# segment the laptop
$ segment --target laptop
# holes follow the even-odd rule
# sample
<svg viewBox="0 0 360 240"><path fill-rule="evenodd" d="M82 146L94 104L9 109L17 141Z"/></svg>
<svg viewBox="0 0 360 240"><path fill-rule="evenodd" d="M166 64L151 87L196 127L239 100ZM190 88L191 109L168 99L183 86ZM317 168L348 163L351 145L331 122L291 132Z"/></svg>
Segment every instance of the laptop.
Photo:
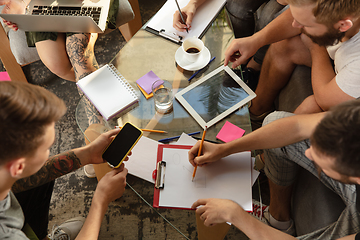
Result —
<svg viewBox="0 0 360 240"><path fill-rule="evenodd" d="M100 33L105 31L110 4L110 0L36 0L32 0L29 5L29 9L26 14L6 14L0 13L0 17L17 24L19 29L26 31L43 32L73 32L96 33Z"/></svg>

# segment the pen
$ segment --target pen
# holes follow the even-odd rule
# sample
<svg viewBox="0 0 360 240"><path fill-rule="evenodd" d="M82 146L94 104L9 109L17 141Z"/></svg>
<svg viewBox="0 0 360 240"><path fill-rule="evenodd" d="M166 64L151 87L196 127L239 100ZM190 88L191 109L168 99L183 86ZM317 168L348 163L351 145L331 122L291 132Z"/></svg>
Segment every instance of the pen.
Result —
<svg viewBox="0 0 360 240"><path fill-rule="evenodd" d="M147 132L162 133L168 133L165 131L159 130L145 129L140 129L143 131ZM120 129L123 127L117 126L114 127L116 128L120 128Z"/></svg>
<svg viewBox="0 0 360 240"><path fill-rule="evenodd" d="M206 132L207 130L207 126L205 126L205 129L203 133L199 149L198 154L199 157L201 154L204 141ZM192 176L192 180L193 182L197 169L197 164L194 168L193 174Z"/></svg>
<svg viewBox="0 0 360 240"><path fill-rule="evenodd" d="M191 81L198 73L209 65L215 58L215 56L214 56L205 67L195 72L188 80L189 81Z"/></svg>
<svg viewBox="0 0 360 240"><path fill-rule="evenodd" d="M185 25L186 25L186 23L184 19L181 11L178 3L177 0L175 0L179 13L182 20ZM188 29L186 26L186 30L188 34Z"/></svg>
<svg viewBox="0 0 360 240"><path fill-rule="evenodd" d="M219 142L214 141L206 139L203 140L211 143L219 144ZM196 137L192 137L197 140L201 140L203 138Z"/></svg>
<svg viewBox="0 0 360 240"><path fill-rule="evenodd" d="M181 135L177 136L171 137L170 138L166 138L158 140L158 142L160 142L165 143L175 139L180 138ZM198 132L188 133L189 136L195 135L200 133L200 131L196 131Z"/></svg>

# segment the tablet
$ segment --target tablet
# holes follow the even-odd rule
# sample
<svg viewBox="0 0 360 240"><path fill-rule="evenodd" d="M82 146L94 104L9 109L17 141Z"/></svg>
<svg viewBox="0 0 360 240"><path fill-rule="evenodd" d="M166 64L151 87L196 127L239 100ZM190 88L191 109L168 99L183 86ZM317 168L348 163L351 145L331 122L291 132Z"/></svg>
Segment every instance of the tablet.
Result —
<svg viewBox="0 0 360 240"><path fill-rule="evenodd" d="M180 103L199 124L202 128L209 127L221 120L247 103L257 96L228 66L221 66L205 76L182 90L175 95L176 98Z"/></svg>

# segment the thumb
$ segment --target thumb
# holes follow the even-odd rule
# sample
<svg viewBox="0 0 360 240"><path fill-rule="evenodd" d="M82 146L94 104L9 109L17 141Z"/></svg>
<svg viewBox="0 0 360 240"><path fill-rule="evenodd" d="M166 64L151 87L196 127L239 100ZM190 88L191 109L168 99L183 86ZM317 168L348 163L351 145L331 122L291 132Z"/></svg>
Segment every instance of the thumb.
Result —
<svg viewBox="0 0 360 240"><path fill-rule="evenodd" d="M195 163L200 166L206 163L204 159L203 155L196 157L194 160Z"/></svg>

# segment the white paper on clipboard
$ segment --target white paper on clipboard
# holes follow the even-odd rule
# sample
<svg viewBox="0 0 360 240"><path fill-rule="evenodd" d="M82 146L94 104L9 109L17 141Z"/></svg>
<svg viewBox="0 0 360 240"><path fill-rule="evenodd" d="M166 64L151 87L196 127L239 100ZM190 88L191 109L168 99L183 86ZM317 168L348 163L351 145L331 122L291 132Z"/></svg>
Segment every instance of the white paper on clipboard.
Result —
<svg viewBox="0 0 360 240"><path fill-rule="evenodd" d="M193 19L189 33L176 31L173 27L173 15L177 9L176 5L175 0L168 0L163 6L156 14L148 23L145 29L156 33L166 38L175 42L179 43L185 40L186 38L195 36L201 38L206 31L208 27L213 21L214 19L225 4L227 0L208 0L199 7ZM190 0L178 0L180 8L185 7Z"/></svg>
<svg viewBox="0 0 360 240"><path fill-rule="evenodd" d="M192 179L193 168L188 159L188 148L179 147L183 145L162 145L162 161L166 161L165 181L164 188L158 191L159 195L158 207L163 207L189 209L194 202L201 198L221 198L230 199L236 202L240 205L247 211L252 211L251 169L251 152L244 152L231 155L213 163L209 164L204 167L198 167L194 181Z"/></svg>

